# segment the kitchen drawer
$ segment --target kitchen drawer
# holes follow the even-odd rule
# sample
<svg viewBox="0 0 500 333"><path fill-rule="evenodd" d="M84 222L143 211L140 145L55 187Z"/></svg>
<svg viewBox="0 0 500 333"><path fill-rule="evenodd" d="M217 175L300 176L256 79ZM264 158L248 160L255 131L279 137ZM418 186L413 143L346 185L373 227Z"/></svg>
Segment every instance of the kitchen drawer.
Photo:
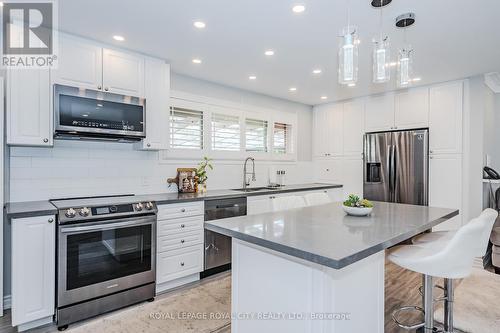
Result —
<svg viewBox="0 0 500 333"><path fill-rule="evenodd" d="M198 202L194 202L173 204L159 205L158 208L158 220L171 219L193 216L204 215L204 204L203 200Z"/></svg>
<svg viewBox="0 0 500 333"><path fill-rule="evenodd" d="M182 249L195 245L199 244L203 244L204 240L204 234L202 229L198 231L164 236L158 238L157 252L160 253L171 250Z"/></svg>
<svg viewBox="0 0 500 333"><path fill-rule="evenodd" d="M164 252L157 255L157 279L156 283L159 284L200 272L203 270L203 244L200 244L183 249Z"/></svg>
<svg viewBox="0 0 500 333"><path fill-rule="evenodd" d="M204 220L203 216L195 216L193 217L179 218L172 220L158 220L157 225L157 234L159 237L164 236L182 233L188 232L199 231L204 229Z"/></svg>

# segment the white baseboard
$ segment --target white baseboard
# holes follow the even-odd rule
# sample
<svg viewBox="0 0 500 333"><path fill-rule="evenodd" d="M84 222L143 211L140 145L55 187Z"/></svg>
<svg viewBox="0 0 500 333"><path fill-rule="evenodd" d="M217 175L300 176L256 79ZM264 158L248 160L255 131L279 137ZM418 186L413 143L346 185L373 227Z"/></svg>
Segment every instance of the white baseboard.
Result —
<svg viewBox="0 0 500 333"><path fill-rule="evenodd" d="M156 284L156 295L166 292L170 290L199 280L200 276L199 272L194 274L180 278L160 284Z"/></svg>
<svg viewBox="0 0 500 333"><path fill-rule="evenodd" d="M5 295L3 298L3 306L4 310L6 309L10 309L11 307L11 295Z"/></svg>

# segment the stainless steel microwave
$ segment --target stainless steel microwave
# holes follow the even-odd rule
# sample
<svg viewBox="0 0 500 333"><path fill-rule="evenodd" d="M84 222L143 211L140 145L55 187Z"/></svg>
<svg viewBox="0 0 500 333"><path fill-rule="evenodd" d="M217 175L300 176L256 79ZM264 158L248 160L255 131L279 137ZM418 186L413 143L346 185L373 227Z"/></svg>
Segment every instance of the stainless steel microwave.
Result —
<svg viewBox="0 0 500 333"><path fill-rule="evenodd" d="M80 88L61 85L54 85L55 138L67 138L124 141L138 141L145 137L146 131L145 117L146 107L145 99Z"/></svg>

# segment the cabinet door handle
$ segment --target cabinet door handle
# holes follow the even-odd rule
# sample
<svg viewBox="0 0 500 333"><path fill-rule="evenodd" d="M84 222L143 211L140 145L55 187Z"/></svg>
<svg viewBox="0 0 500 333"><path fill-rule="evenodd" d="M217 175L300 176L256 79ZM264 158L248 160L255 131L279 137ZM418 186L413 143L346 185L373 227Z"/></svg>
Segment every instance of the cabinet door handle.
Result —
<svg viewBox="0 0 500 333"><path fill-rule="evenodd" d="M181 262L180 265L183 266L186 264L183 262Z"/></svg>
<svg viewBox="0 0 500 333"><path fill-rule="evenodd" d="M185 227L185 224L182 224L180 225L182 229L183 228Z"/></svg>
<svg viewBox="0 0 500 333"><path fill-rule="evenodd" d="M97 88L99 89L97 90L101 90L102 88L102 86L100 84Z"/></svg>
<svg viewBox="0 0 500 333"><path fill-rule="evenodd" d="M54 219L53 218L49 218L48 221L48 223L53 223Z"/></svg>
<svg viewBox="0 0 500 333"><path fill-rule="evenodd" d="M108 87L105 87L105 91L108 91L109 90Z"/></svg>
<svg viewBox="0 0 500 333"><path fill-rule="evenodd" d="M429 159L433 159L433 156L430 156Z"/></svg>
<svg viewBox="0 0 500 333"><path fill-rule="evenodd" d="M147 147L151 147L151 144L149 143L147 143Z"/></svg>
<svg viewBox="0 0 500 333"><path fill-rule="evenodd" d="M183 238L181 241L181 243L182 245L185 241Z"/></svg>
<svg viewBox="0 0 500 333"><path fill-rule="evenodd" d="M48 143L49 139L48 141L48 138L44 138L43 141L44 143Z"/></svg>
<svg viewBox="0 0 500 333"><path fill-rule="evenodd" d="M433 152L433 150L431 150L428 152L432 154Z"/></svg>
<svg viewBox="0 0 500 333"><path fill-rule="evenodd" d="M275 197L274 196L270 196L269 199L275 199Z"/></svg>
<svg viewBox="0 0 500 333"><path fill-rule="evenodd" d="M187 209L183 208L182 207L181 212L185 212L186 210Z"/></svg>

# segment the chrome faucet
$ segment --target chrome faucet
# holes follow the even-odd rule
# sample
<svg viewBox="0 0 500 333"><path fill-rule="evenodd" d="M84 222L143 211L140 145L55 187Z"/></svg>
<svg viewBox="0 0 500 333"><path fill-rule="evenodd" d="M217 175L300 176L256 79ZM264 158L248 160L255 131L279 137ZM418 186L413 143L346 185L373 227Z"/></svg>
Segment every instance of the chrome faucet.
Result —
<svg viewBox="0 0 500 333"><path fill-rule="evenodd" d="M251 174L252 177L251 178L252 181L256 181L255 172L255 162L254 158L250 157L247 157L244 163L243 178L244 176L243 183L243 188L246 189L250 184L250 177L246 177ZM252 171L251 173L247 172L247 163L249 160L252 161Z"/></svg>

